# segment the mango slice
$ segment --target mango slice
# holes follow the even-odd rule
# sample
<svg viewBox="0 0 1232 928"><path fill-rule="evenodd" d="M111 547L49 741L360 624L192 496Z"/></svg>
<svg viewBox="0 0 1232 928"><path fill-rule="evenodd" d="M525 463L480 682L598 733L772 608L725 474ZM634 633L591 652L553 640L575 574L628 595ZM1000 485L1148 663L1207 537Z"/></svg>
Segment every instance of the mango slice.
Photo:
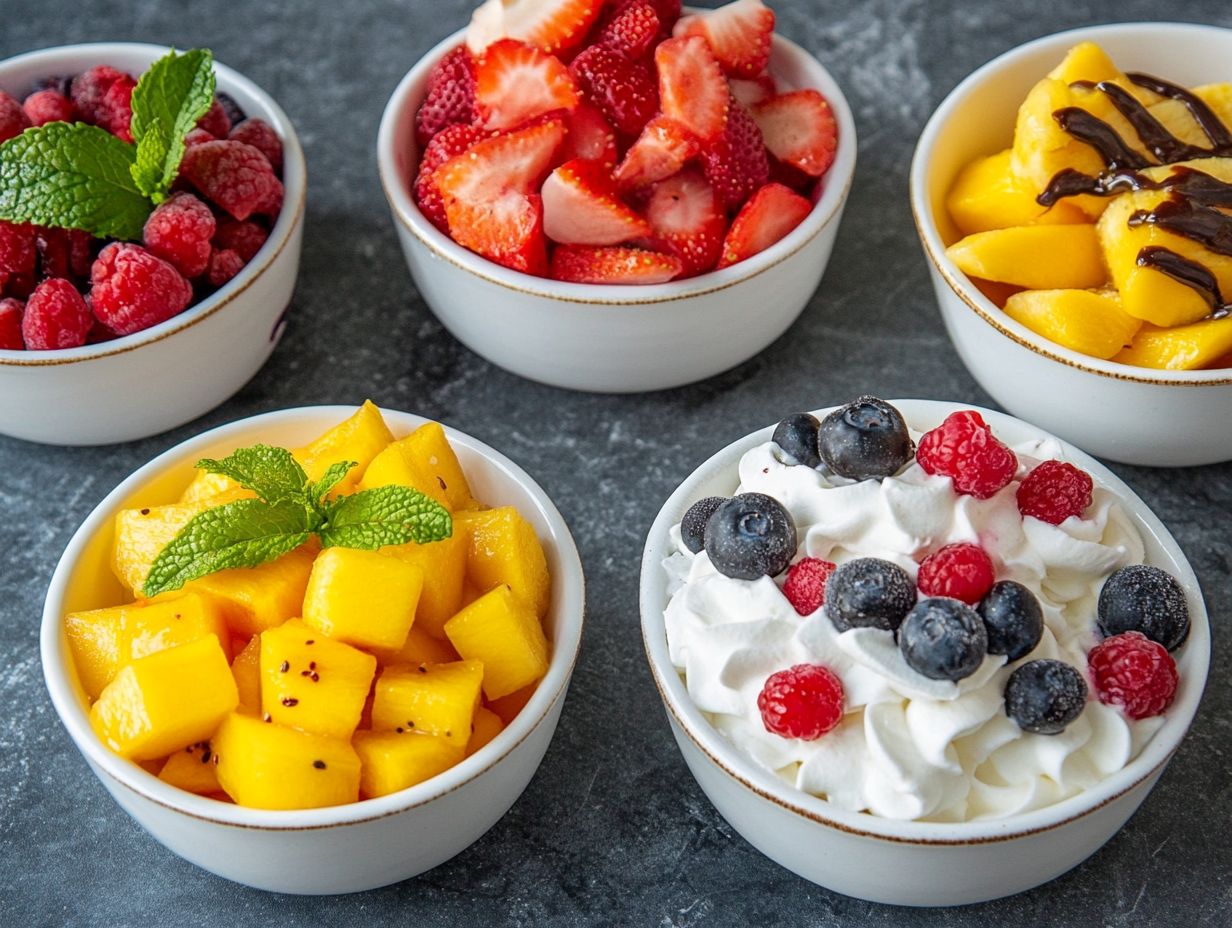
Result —
<svg viewBox="0 0 1232 928"><path fill-rule="evenodd" d="M463 659L478 661L483 665L483 692L489 700L498 699L537 681L546 673L549 662L549 648L538 618L523 600L513 595L508 586L500 585L464 609L446 623L445 633Z"/></svg>
<svg viewBox="0 0 1232 928"><path fill-rule="evenodd" d="M212 747L209 740L186 746L183 750L171 754L161 768L158 777L166 783L196 794L205 795L220 791Z"/></svg>
<svg viewBox="0 0 1232 928"><path fill-rule="evenodd" d="M361 792L367 799L390 794L420 783L455 765L464 758L464 749L450 739L417 732L404 733L361 731L356 734L353 743L362 763Z"/></svg>
<svg viewBox="0 0 1232 928"><path fill-rule="evenodd" d="M337 486L331 496L344 495L353 492L363 472L380 451L394 439L378 408L370 400L366 402L348 419L329 430L307 445L292 452L311 480L319 480L331 464L341 461L351 461L357 464Z"/></svg>
<svg viewBox="0 0 1232 928"><path fill-rule="evenodd" d="M1005 312L1019 322L1046 338L1068 348L1095 357L1105 359L1111 358L1129 344L1134 335L1142 325L1141 321L1124 312L1115 291L1057 290L1028 290L1010 296L1004 306Z"/></svg>
<svg viewBox="0 0 1232 928"><path fill-rule="evenodd" d="M203 591L225 602L228 625L236 636L248 638L300 614L317 547L315 541L309 543L265 564L252 568L237 568L220 571L190 582L184 589Z"/></svg>
<svg viewBox="0 0 1232 928"><path fill-rule="evenodd" d="M435 482L445 494L448 508L452 511L476 508L477 504L471 494L469 484L456 455L448 441L442 426L436 422L428 422L421 426L404 439L404 451L414 463L419 472L429 480Z"/></svg>
<svg viewBox="0 0 1232 928"><path fill-rule="evenodd" d="M446 491L436 479L420 471L408 447L408 439L404 438L388 445L374 458L365 470L357 486L358 491L390 485L398 485L410 487L433 499L447 509L451 509Z"/></svg>
<svg viewBox="0 0 1232 928"><path fill-rule="evenodd" d="M1090 289L1102 286L1108 277L1094 224L1077 225L1037 225L995 230L969 235L949 247L946 253L963 272L972 277L1034 289Z"/></svg>
<svg viewBox="0 0 1232 928"><path fill-rule="evenodd" d="M1164 99L1148 107L1149 113L1173 135L1185 143L1203 148L1210 147L1210 141L1193 117L1188 108L1181 100ZM1191 92L1208 105L1224 124L1232 126L1232 83L1217 83L1191 88Z"/></svg>
<svg viewBox="0 0 1232 928"><path fill-rule="evenodd" d="M274 723L334 738L349 739L357 727L376 669L376 657L322 635L302 621L293 619L260 635L260 656L261 699L264 715Z"/></svg>
<svg viewBox="0 0 1232 928"><path fill-rule="evenodd" d="M324 635L359 647L397 649L403 645L413 621L424 580L424 571L417 566L379 552L331 546L323 551L313 564L303 603L303 618L306 624Z"/></svg>
<svg viewBox="0 0 1232 928"><path fill-rule="evenodd" d="M961 172L947 195L946 205L952 218L964 234L1035 224L1077 224L1089 222L1084 212L1064 199L1050 208L1040 207L1035 198L1038 192L1027 185L1010 169L1012 150L1007 149L999 153L972 161Z"/></svg>
<svg viewBox="0 0 1232 928"><path fill-rule="evenodd" d="M418 731L441 736L462 749L467 743L475 710L479 704L484 668L480 662L463 660L447 664L423 664L415 666L396 666L385 669L377 679L372 710L372 728L381 731Z"/></svg>
<svg viewBox="0 0 1232 928"><path fill-rule="evenodd" d="M550 580L544 551L532 525L520 515L514 507L502 507L497 509L460 513L455 517L455 526L459 521L468 529L470 540L467 567L467 580L480 592L487 592L499 585L508 585L513 593L529 603L538 617L542 618L546 613L550 597Z"/></svg>
<svg viewBox="0 0 1232 928"><path fill-rule="evenodd" d="M1112 359L1122 363L1164 370L1188 370L1214 366L1221 357L1232 351L1232 316L1218 319L1209 319L1188 325L1165 328L1145 324L1130 345Z"/></svg>
<svg viewBox="0 0 1232 928"><path fill-rule="evenodd" d="M470 550L470 522L454 518L451 536L428 544L409 543L401 545L383 547L379 553L392 556L419 568L423 574L423 585L416 608L413 628L418 628L439 639L444 636L444 624L462 607L462 596Z"/></svg>

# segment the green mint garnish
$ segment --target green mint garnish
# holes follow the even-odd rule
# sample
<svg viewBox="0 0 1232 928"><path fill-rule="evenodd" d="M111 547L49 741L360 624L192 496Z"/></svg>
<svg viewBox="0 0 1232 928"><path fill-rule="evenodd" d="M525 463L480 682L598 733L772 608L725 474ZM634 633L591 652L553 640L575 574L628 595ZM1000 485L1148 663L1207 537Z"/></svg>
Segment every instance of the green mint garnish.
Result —
<svg viewBox="0 0 1232 928"><path fill-rule="evenodd" d="M185 149L184 138L211 107L215 91L215 78L211 51L195 49L178 56L174 50L154 63L142 76L133 91L131 127L137 150L132 176L139 189L156 204L163 201L176 177Z"/></svg>
<svg viewBox="0 0 1232 928"><path fill-rule="evenodd" d="M258 495L258 499L239 500L206 510L193 517L157 555L143 585L142 595L149 597L181 588L185 583L222 569L259 566L291 551L316 534L324 545L374 550L386 545L440 541L453 533L450 514L440 504L416 490L396 485L374 488L326 501L326 497L356 464L348 461L332 464L321 479L312 483L287 449L258 445L237 450L223 460L203 459L196 466L211 473L224 474Z"/></svg>

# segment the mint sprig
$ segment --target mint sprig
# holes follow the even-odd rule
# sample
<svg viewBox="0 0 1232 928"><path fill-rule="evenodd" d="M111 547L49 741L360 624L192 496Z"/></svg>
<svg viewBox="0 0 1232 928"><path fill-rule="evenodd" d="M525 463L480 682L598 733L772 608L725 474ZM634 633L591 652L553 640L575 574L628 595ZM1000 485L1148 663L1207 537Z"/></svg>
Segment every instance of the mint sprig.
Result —
<svg viewBox="0 0 1232 928"><path fill-rule="evenodd" d="M239 500L206 510L194 516L156 556L141 590L146 598L181 588L185 583L222 569L259 566L300 546L315 534L325 547L336 546L374 550L386 545L435 542L452 535L451 515L440 504L416 490L394 484L324 500L356 463L338 462L330 466L320 480L311 481L287 449L258 445L237 450L222 460L202 459L195 466L208 472L225 475L258 495L257 499Z"/></svg>
<svg viewBox="0 0 1232 928"><path fill-rule="evenodd" d="M215 78L211 51L203 49L194 49L179 55L173 50L150 66L133 89L131 130L136 144L136 159L132 169L132 176L139 189L156 204L163 201L176 177L185 149L184 138L211 107L215 92Z"/></svg>

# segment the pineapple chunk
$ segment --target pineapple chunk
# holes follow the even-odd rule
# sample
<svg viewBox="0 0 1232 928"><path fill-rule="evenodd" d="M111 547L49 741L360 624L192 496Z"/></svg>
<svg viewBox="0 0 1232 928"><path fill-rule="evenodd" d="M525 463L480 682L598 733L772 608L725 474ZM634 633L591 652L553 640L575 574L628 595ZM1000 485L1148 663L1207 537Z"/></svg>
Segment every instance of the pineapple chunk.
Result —
<svg viewBox="0 0 1232 928"><path fill-rule="evenodd" d="M416 624L408 633L406 641L400 649L394 650L376 649L372 652L382 666L398 664L449 663L461 659L448 640L430 635Z"/></svg>
<svg viewBox="0 0 1232 928"><path fill-rule="evenodd" d="M321 736L261 721L244 715L230 714L210 741L218 757L217 776L224 791L237 803L249 807L271 809L303 809L345 804L358 800L361 761L348 741Z"/></svg>
<svg viewBox="0 0 1232 928"><path fill-rule="evenodd" d="M470 536L467 522L454 520L450 537L426 544L411 543L383 547L380 552L417 566L422 570L424 579L415 614L414 626L435 637L443 637L444 623L456 613L462 604L462 592L468 563Z"/></svg>
<svg viewBox="0 0 1232 928"><path fill-rule="evenodd" d="M208 635L195 641L157 652L128 664L102 692L90 711L90 722L98 737L116 753L133 760L150 760L165 756L190 744L208 739L222 719L238 706L238 693L224 652L216 636Z"/></svg>
<svg viewBox="0 0 1232 928"><path fill-rule="evenodd" d="M324 635L359 647L393 649L401 648L411 627L424 581L424 573L420 567L378 552L338 547L323 550L313 565L303 604L303 620Z"/></svg>
<svg viewBox="0 0 1232 928"><path fill-rule="evenodd" d="M1116 291L1058 290L1022 291L1009 297L1004 308L1008 315L1039 334L1061 345L1091 356L1106 359L1114 356L1130 343L1143 322L1123 312Z"/></svg>
<svg viewBox="0 0 1232 928"><path fill-rule="evenodd" d="M419 468L409 454L407 446L408 438L390 444L375 457L365 470L356 489L363 490L390 485L399 485L412 488L433 499L446 508L451 509L444 489L437 481L420 472Z"/></svg>
<svg viewBox="0 0 1232 928"><path fill-rule="evenodd" d="M362 731L355 734L353 745L362 763L360 790L364 796L370 798L387 795L420 783L453 766L465 757L463 748L448 738L415 732L403 733Z"/></svg>
<svg viewBox="0 0 1232 928"><path fill-rule="evenodd" d="M356 728L376 670L376 658L343 643L323 637L300 620L294 619L260 635L260 674L263 712L275 723L334 738L349 739Z"/></svg>
<svg viewBox="0 0 1232 928"><path fill-rule="evenodd" d="M186 589L203 591L225 601L228 626L240 637L248 638L301 613L316 548L315 544L311 542L272 561L253 568L233 568L206 575L186 585Z"/></svg>
<svg viewBox="0 0 1232 928"><path fill-rule="evenodd" d="M380 451L393 441L393 436L383 419L379 410L369 399L351 417L323 434L308 445L292 452L312 481L319 480L331 464L341 461L351 461L357 464L335 488L331 496L343 495L353 492L360 476Z"/></svg>
<svg viewBox="0 0 1232 928"><path fill-rule="evenodd" d="M1143 367L1171 370L1188 370L1220 365L1214 363L1232 350L1232 316L1218 319L1208 319L1188 325L1164 328L1144 324L1131 345L1114 357L1114 361Z"/></svg>
<svg viewBox="0 0 1232 928"><path fill-rule="evenodd" d="M171 785L190 792L203 795L220 791L213 751L209 741L203 741L187 746L184 750L172 753L163 765L158 775L159 779Z"/></svg>
<svg viewBox="0 0 1232 928"><path fill-rule="evenodd" d="M254 635L236 655L231 664L232 675L235 679L239 696L239 704L237 711L246 715L258 715L261 711L260 659L261 635Z"/></svg>
<svg viewBox="0 0 1232 928"><path fill-rule="evenodd" d="M405 453L425 479L436 483L445 494L448 508L452 511L471 509L478 506L471 494L468 482L455 453L449 443L442 426L436 422L427 422L403 440Z"/></svg>
<svg viewBox="0 0 1232 928"><path fill-rule="evenodd" d="M372 727L380 731L398 731L411 730L440 736L462 749L469 738L474 712L479 703L484 667L479 662L465 660L446 664L426 664L385 668L377 680L372 711Z"/></svg>
<svg viewBox="0 0 1232 928"><path fill-rule="evenodd" d="M484 706L480 706L476 711L472 724L472 732L466 748L466 757L471 756L492 741L504 729L504 724L498 715Z"/></svg>
<svg viewBox="0 0 1232 928"><path fill-rule="evenodd" d="M470 541L467 568L468 579L480 592L486 592L499 585L508 585L514 593L531 605L536 615L541 618L546 614L550 595L550 581L545 554L533 526L512 507L458 514L455 524L460 521L469 531Z"/></svg>
<svg viewBox="0 0 1232 928"><path fill-rule="evenodd" d="M446 635L463 659L481 662L483 666L483 692L489 700L498 699L539 680L547 672L549 647L538 618L507 586L501 584L454 616L445 626Z"/></svg>
<svg viewBox="0 0 1232 928"><path fill-rule="evenodd" d="M946 203L950 215L963 234L1034 224L1079 224L1088 222L1086 215L1080 209L1064 200L1047 209L1035 201L1036 192L1024 184L1011 170L1010 163L1012 153L1009 149L969 163L959 175L947 196Z"/></svg>
<svg viewBox="0 0 1232 928"><path fill-rule="evenodd" d="M947 249L946 254L968 276L1035 289L1095 289L1106 283L1108 277L1094 224L1078 225L1039 225L996 230L969 235Z"/></svg>

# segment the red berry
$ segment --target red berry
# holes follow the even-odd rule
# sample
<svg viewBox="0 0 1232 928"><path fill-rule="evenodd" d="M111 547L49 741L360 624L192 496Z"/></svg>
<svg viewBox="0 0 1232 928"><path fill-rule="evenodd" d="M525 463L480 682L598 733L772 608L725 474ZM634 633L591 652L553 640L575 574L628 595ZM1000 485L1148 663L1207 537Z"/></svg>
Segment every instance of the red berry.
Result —
<svg viewBox="0 0 1232 928"><path fill-rule="evenodd" d="M416 115L415 122L416 140L421 151L435 135L450 125L475 123L477 117L475 93L476 85L476 61L466 46L458 46L443 57L430 73L424 99Z"/></svg>
<svg viewBox="0 0 1232 928"><path fill-rule="evenodd" d="M0 143L18 135L32 125L21 103L4 91L0 91Z"/></svg>
<svg viewBox="0 0 1232 928"><path fill-rule="evenodd" d="M242 142L221 140L195 145L187 149L181 167L181 175L211 202L241 221L256 213L275 215L282 196L282 184L274 174L269 162L259 150Z"/></svg>
<svg viewBox="0 0 1232 928"><path fill-rule="evenodd" d="M656 78L649 65L640 61L632 61L618 53L606 48L595 46L584 50L572 61L570 69L579 89L587 99L601 110L609 123L626 138L635 138L658 111L659 101Z"/></svg>
<svg viewBox="0 0 1232 928"><path fill-rule="evenodd" d="M0 299L0 350L23 350L25 346L22 331L22 320L24 309L22 301L12 298Z"/></svg>
<svg viewBox="0 0 1232 928"><path fill-rule="evenodd" d="M687 169L651 186L644 214L652 226L651 246L679 257L684 264L686 277L710 271L719 259L727 225L725 212L720 199L701 174L691 169Z"/></svg>
<svg viewBox="0 0 1232 928"><path fill-rule="evenodd" d="M131 129L132 110L131 99L136 83L129 75L123 75L110 85L104 95L98 110L98 125L129 144L134 141Z"/></svg>
<svg viewBox="0 0 1232 928"><path fill-rule="evenodd" d="M717 140L703 146L701 150L701 164L706 178L723 199L726 208L730 211L738 210L754 193L769 181L769 161L760 129L747 111L732 97L729 102L728 115L725 131Z"/></svg>
<svg viewBox="0 0 1232 928"><path fill-rule="evenodd" d="M184 137L184 143L186 148L201 144L205 142L214 141L217 139L206 130L199 128L194 128Z"/></svg>
<svg viewBox="0 0 1232 928"><path fill-rule="evenodd" d="M40 126L50 122L63 121L71 121L74 112L71 100L57 91L48 89L35 92L26 97L22 105L23 110L32 125Z"/></svg>
<svg viewBox="0 0 1232 928"><path fill-rule="evenodd" d="M194 278L202 274L210 263L211 241L216 229L215 217L206 204L190 193L177 193L154 209L146 221L143 236L144 244L150 253L167 261L187 278Z"/></svg>
<svg viewBox="0 0 1232 928"><path fill-rule="evenodd" d="M36 249L36 227L29 224L11 223L0 219L0 295L11 294L12 284L22 277L32 277L35 269Z"/></svg>
<svg viewBox="0 0 1232 928"><path fill-rule="evenodd" d="M38 285L27 301L22 322L22 335L27 349L44 350L70 348L85 344L94 319L82 295L70 281L56 278L46 280Z"/></svg>
<svg viewBox="0 0 1232 928"><path fill-rule="evenodd" d="M87 122L102 126L103 101L106 94L113 83L127 75L114 68L104 65L91 68L74 77L71 84L70 95L78 117Z"/></svg>
<svg viewBox="0 0 1232 928"><path fill-rule="evenodd" d="M640 0L625 5L614 11L609 19L598 31L592 44L608 48L632 59L641 58L660 36L661 26L655 7L646 0Z"/></svg>
<svg viewBox="0 0 1232 928"><path fill-rule="evenodd" d="M823 665L799 664L771 675L766 681L758 699L758 705L766 731L786 737L814 740L835 728L842 718L844 693L841 681L835 673Z"/></svg>
<svg viewBox="0 0 1232 928"><path fill-rule="evenodd" d="M1092 501L1093 480L1087 473L1071 464L1055 460L1046 460L1036 467L1024 478L1017 490L1017 504L1022 516L1031 516L1058 526L1070 516L1081 516Z"/></svg>
<svg viewBox="0 0 1232 928"><path fill-rule="evenodd" d="M939 427L921 437L917 451L917 461L927 473L951 477L956 492L985 500L1010 483L1017 469L1017 459L1013 451L997 439L979 414L971 409L952 413Z"/></svg>
<svg viewBox="0 0 1232 928"><path fill-rule="evenodd" d="M1166 648L1137 631L1129 631L1104 639L1088 653L1088 665L1096 693L1102 703L1121 707L1130 719L1142 719L1164 713L1173 701L1179 680L1176 664Z"/></svg>
<svg viewBox="0 0 1232 928"><path fill-rule="evenodd" d="M243 269L245 262L238 252L226 248L213 250L209 257L208 264L207 279L210 285L216 288L220 287L231 280Z"/></svg>
<svg viewBox="0 0 1232 928"><path fill-rule="evenodd" d="M227 137L232 128L231 121L226 110L216 98L205 114L198 120L197 127L204 129L216 138L222 139Z"/></svg>
<svg viewBox="0 0 1232 928"><path fill-rule="evenodd" d="M957 543L947 545L925 558L918 569L917 586L926 596L955 598L970 605L978 603L989 592L995 581L995 571L989 555L978 545L967 543Z"/></svg>
<svg viewBox="0 0 1232 928"><path fill-rule="evenodd" d="M799 615L806 616L812 614L824 604L826 580L837 567L834 563L816 558L806 557L792 565L788 570L783 589L784 594Z"/></svg>
<svg viewBox="0 0 1232 928"><path fill-rule="evenodd" d="M232 128L228 136L230 140L244 142L260 150L266 157L275 173L280 175L283 163L283 149L281 140L273 127L263 120L254 117L245 120Z"/></svg>
<svg viewBox="0 0 1232 928"><path fill-rule="evenodd" d="M181 312L192 300L192 286L173 266L136 245L114 241L101 251L92 268L91 304L96 317L119 335L126 335L149 328Z"/></svg>
<svg viewBox="0 0 1232 928"><path fill-rule="evenodd" d="M461 154L487 135L487 131L477 126L456 124L447 127L434 136L423 152L414 188L416 203L427 218L442 231L448 231L444 204L435 179L436 169L449 160Z"/></svg>
<svg viewBox="0 0 1232 928"><path fill-rule="evenodd" d="M251 221L238 221L224 215L216 218L216 229L212 241L213 246L218 249L228 249L237 252L245 263L252 260L268 238L268 231L258 223Z"/></svg>

